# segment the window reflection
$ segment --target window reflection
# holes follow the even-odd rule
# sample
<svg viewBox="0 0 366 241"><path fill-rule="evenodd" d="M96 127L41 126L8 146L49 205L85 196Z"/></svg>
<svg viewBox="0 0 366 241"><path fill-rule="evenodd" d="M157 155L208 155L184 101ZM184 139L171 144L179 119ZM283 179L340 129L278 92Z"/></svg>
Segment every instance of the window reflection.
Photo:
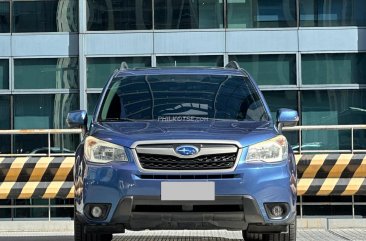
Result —
<svg viewBox="0 0 366 241"><path fill-rule="evenodd" d="M208 29L224 27L224 5L226 2L227 22L227 28L262 28L297 27L297 19L296 0L174 0L87 0L87 29L91 31L126 30L152 30L154 21L155 29ZM12 32L78 32L78 0L13 0L13 1L0 1L0 33L10 33L10 19L12 19ZM300 12L300 26L306 27L319 26L366 26L366 2L362 0L298 0ZM12 8L12 16L9 15Z"/></svg>
<svg viewBox="0 0 366 241"><path fill-rule="evenodd" d="M63 129L67 128L66 119L68 113L73 110L79 109L79 94L44 94L40 95L14 95L14 129ZM47 135L14 135L14 151L17 153L29 153L35 151L39 152L40 148L47 147L48 145ZM57 148L65 150L75 150L75 147L80 140L78 135L68 135L52 135L51 140L51 147L55 147L55 152Z"/></svg>
<svg viewBox="0 0 366 241"><path fill-rule="evenodd" d="M305 84L366 84L366 54L364 53L333 53L331 54L304 54L301 56L302 76L302 83Z"/></svg>
<svg viewBox="0 0 366 241"><path fill-rule="evenodd" d="M227 75L192 75L172 74L168 75L129 76L118 78L116 77L107 89L105 98L106 100L101 107L100 116L101 121L108 120L115 120L121 118L127 118L139 120L160 119L173 117L188 118L207 118L230 119L253 121L266 121L269 119L263 105L258 96L253 85L244 76ZM138 93L135 89L139 89Z"/></svg>
<svg viewBox="0 0 366 241"><path fill-rule="evenodd" d="M13 32L78 32L78 0L43 0L41 1L13 1L13 14L12 18L13 22Z"/></svg>
<svg viewBox="0 0 366 241"><path fill-rule="evenodd" d="M219 0L155 0L155 29L200 29L223 28L223 1Z"/></svg>
<svg viewBox="0 0 366 241"><path fill-rule="evenodd" d="M268 105L270 109L271 115L273 120L275 120L277 111L281 108L286 108L296 110L298 109L297 102L297 91L285 91L282 90L278 91L264 91L262 92Z"/></svg>
<svg viewBox="0 0 366 241"><path fill-rule="evenodd" d="M296 85L296 54L278 55L272 54L270 55L243 55L229 56L229 60L231 61L235 60L252 75L256 82L260 85Z"/></svg>
<svg viewBox="0 0 366 241"><path fill-rule="evenodd" d="M122 62L126 62L130 68L147 67L151 67L151 57L99 57L95 58L87 58L87 84L88 88L102 88L109 79L114 70L120 68Z"/></svg>
<svg viewBox="0 0 366 241"><path fill-rule="evenodd" d="M333 1L325 0L300 0L300 26L315 26L319 27L326 26L348 26L352 25L359 26L366 26L366 0L331 0Z"/></svg>
<svg viewBox="0 0 366 241"><path fill-rule="evenodd" d="M297 25L296 20L296 0L228 0L227 2L228 28L259 28L282 27L294 27Z"/></svg>
<svg viewBox="0 0 366 241"><path fill-rule="evenodd" d="M36 59L14 59L14 84L16 89L63 89L61 88L70 89L78 89L79 83L78 62L78 58L68 58Z"/></svg>
<svg viewBox="0 0 366 241"><path fill-rule="evenodd" d="M366 121L366 104L364 100L366 97L366 91L362 90L323 90L307 91L303 90L301 93L302 113L302 125L341 125L364 124ZM351 131L328 131L318 130L316 131L304 131L302 137L303 145L308 145L309 148L324 150L328 149L337 150L351 149ZM365 132L359 132L359 136L355 135L355 143L365 143L366 139ZM313 147L316 143L317 147Z"/></svg>
<svg viewBox="0 0 366 241"><path fill-rule="evenodd" d="M88 25L88 30L96 31L103 30L139 30L152 29L152 0L88 0L87 3Z"/></svg>

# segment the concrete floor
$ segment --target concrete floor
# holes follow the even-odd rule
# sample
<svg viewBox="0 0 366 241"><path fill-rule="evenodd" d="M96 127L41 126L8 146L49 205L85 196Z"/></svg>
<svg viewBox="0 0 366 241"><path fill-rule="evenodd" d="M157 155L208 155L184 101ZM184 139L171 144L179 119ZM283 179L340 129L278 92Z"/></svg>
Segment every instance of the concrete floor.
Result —
<svg viewBox="0 0 366 241"><path fill-rule="evenodd" d="M119 235L115 235L113 241L198 241L202 240L207 241L242 241L241 232L235 232L212 230L214 231L146 231L136 232L128 231L124 234ZM320 229L299 229L298 232L297 241L339 241L343 240L362 241L366 241L366 229L334 229L330 230ZM40 233L36 232L30 233L9 232L5 233L0 233L0 241L73 241L72 233L68 232L50 233Z"/></svg>

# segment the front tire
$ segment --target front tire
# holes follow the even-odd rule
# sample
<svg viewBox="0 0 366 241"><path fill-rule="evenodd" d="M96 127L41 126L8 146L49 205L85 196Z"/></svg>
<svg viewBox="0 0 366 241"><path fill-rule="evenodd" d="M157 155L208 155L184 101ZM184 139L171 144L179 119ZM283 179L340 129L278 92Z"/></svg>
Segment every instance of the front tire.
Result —
<svg viewBox="0 0 366 241"><path fill-rule="evenodd" d="M74 219L74 241L111 241L113 237L113 235L111 234L103 234L89 233L85 233L84 230L84 226L79 220L75 214Z"/></svg>
<svg viewBox="0 0 366 241"><path fill-rule="evenodd" d="M246 241L261 241L262 239L262 234L254 233L250 233L245 230L242 231L243 239Z"/></svg>
<svg viewBox="0 0 366 241"><path fill-rule="evenodd" d="M242 231L244 240L247 241L296 241L296 219L294 222L289 225L288 226L288 233L284 233L266 234L250 233L246 231L247 230Z"/></svg>
<svg viewBox="0 0 366 241"><path fill-rule="evenodd" d="M84 241L85 239L85 235L83 229L84 231L84 227L75 214L74 215L74 241Z"/></svg>
<svg viewBox="0 0 366 241"><path fill-rule="evenodd" d="M296 229L297 231L296 224L296 219L294 222L289 225L288 226L288 233L280 234L269 234L263 235L263 241L296 241Z"/></svg>

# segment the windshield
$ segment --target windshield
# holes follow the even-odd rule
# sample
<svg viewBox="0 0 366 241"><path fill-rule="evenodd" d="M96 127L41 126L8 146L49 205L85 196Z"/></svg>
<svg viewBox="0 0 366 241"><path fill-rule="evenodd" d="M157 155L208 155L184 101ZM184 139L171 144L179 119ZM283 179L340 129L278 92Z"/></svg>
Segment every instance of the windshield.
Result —
<svg viewBox="0 0 366 241"><path fill-rule="evenodd" d="M99 121L122 121L145 120L186 120L225 119L245 121L268 121L269 117L257 92L248 79L243 76L217 75L173 75L147 75L129 76L113 79L107 90L99 114Z"/></svg>

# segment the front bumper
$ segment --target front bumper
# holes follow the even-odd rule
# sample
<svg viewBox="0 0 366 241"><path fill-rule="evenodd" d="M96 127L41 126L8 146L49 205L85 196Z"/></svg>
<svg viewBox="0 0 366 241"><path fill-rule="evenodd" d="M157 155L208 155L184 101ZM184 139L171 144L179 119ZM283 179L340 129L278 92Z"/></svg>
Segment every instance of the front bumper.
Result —
<svg viewBox="0 0 366 241"><path fill-rule="evenodd" d="M292 222L294 217L281 224L270 225L266 224L262 216L259 208L255 200L249 196L246 195L242 196L218 196L215 201L162 201L158 198L140 196L134 197L130 196L126 197L119 202L110 222L102 224L96 224L83 220L86 224L86 232L91 232L100 231L113 233L120 232L125 228L136 231L145 229L156 230L168 229L172 230L193 229L199 230L212 229L243 230L251 230L252 232L269 233L286 232L288 223ZM77 218L82 219L81 215Z"/></svg>
<svg viewBox="0 0 366 241"><path fill-rule="evenodd" d="M151 229L214 229L257 230L263 231L261 227L266 227L270 231L277 232L278 227L282 233L282 228L293 221L296 215L296 180L294 176L296 169L292 167L293 159L274 164L258 163L245 163L243 154L236 168L233 172L223 174L218 171L214 173L206 173L162 174L158 173L152 174L140 172L133 161L126 163L111 163L103 165L94 164L84 160L83 169L75 184L75 201L77 214L86 226L95 230L99 228L104 230L125 227L132 230ZM202 182L211 181L215 182L215 201L207 204L215 207L219 205L224 206L237 207L237 209L223 210L217 209L196 211L190 212L190 206L199 205L205 203L192 203L181 201L173 203L161 201L161 182L192 181ZM106 218L102 220L89 220L84 213L85 206L92 203L106 203L110 204L109 212ZM279 220L272 220L267 214L264 203L285 203L289 205L289 214L286 218ZM170 210L173 205L181 205L181 210L176 213L176 209ZM146 209L135 209L136 205L145 206L151 206Z"/></svg>

